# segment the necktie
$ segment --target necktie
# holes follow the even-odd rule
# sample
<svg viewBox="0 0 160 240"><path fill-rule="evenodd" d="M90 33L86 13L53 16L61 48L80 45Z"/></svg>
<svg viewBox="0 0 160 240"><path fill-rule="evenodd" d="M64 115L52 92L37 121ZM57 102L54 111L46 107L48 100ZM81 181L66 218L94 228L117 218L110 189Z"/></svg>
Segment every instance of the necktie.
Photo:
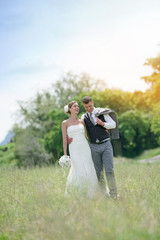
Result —
<svg viewBox="0 0 160 240"><path fill-rule="evenodd" d="M95 125L95 121L94 120L93 115L94 114L90 113L90 119L93 124L94 125Z"/></svg>

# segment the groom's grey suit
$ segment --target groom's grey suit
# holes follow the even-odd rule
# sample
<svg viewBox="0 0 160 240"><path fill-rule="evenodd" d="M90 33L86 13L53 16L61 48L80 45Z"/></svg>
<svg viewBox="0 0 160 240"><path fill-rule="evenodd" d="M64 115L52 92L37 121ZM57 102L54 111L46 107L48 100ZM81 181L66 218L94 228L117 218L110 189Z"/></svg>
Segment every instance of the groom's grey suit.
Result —
<svg viewBox="0 0 160 240"><path fill-rule="evenodd" d="M110 140L110 136L114 139L119 139L118 123L116 115L114 111L110 109L96 108L95 107L93 111L91 114L87 112L87 113L82 116L83 121L84 120L87 130L90 142L90 145L92 156L96 171L99 182L104 183L104 178L102 173L103 171L103 167L104 167L107 180L110 194L111 197L117 197L117 187L114 173L113 156L113 151L112 146ZM104 127L100 125L96 124L96 117L97 117L102 121L105 123Z"/></svg>

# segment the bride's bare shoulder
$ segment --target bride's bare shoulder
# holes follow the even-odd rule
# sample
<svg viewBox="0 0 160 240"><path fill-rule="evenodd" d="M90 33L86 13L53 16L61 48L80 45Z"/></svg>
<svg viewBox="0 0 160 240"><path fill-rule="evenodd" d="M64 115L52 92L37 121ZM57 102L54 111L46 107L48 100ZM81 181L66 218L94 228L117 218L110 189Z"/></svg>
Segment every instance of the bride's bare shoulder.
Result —
<svg viewBox="0 0 160 240"><path fill-rule="evenodd" d="M65 120L62 122L62 126L67 126L68 124L68 120L69 119Z"/></svg>

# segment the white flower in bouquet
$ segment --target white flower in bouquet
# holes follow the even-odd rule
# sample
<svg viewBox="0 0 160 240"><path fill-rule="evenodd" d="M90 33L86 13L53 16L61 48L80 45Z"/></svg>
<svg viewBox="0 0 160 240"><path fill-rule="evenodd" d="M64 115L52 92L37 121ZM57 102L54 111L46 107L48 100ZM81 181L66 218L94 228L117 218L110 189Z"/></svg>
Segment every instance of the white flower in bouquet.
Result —
<svg viewBox="0 0 160 240"><path fill-rule="evenodd" d="M62 167L70 167L71 165L71 160L70 156L67 156L66 155L62 156L59 160L59 165Z"/></svg>

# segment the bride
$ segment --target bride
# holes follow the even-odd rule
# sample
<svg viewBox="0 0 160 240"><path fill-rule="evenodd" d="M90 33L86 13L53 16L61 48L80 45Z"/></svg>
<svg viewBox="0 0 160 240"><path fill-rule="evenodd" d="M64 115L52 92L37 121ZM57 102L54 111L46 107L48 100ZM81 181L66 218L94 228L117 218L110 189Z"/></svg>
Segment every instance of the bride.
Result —
<svg viewBox="0 0 160 240"><path fill-rule="evenodd" d="M71 166L67 180L66 189L66 193L68 193L70 189L75 188L81 191L82 191L86 192L89 197L92 197L95 191L98 187L98 181L96 173L92 159L91 154L90 148L86 138L87 134L84 122L77 117L77 116L79 112L79 107L77 101L73 101L64 107L65 112L69 115L70 115L70 118L62 122L63 147L64 155L67 155L67 136L74 139L73 140L69 145L69 151L71 159Z"/></svg>

